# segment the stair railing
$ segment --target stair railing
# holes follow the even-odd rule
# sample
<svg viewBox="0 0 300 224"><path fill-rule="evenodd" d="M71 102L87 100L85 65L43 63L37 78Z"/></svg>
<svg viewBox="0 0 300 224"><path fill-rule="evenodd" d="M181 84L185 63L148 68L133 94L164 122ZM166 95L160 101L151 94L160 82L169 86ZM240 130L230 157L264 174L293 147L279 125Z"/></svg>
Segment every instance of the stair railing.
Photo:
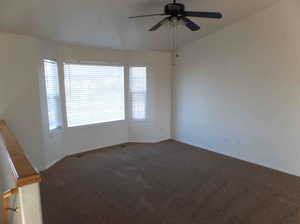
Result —
<svg viewBox="0 0 300 224"><path fill-rule="evenodd" d="M25 153L8 127L5 121L0 121L0 137L5 148L3 149L4 158L0 158L1 159L0 163L5 161L9 166L10 174L5 174L13 177L15 184L15 188L7 191L2 194L3 207L2 216L2 224L9 224L10 218L13 214L17 214L18 217L22 224L42 224L42 216L40 194L39 184L41 181L41 177L38 171L36 170L28 159ZM18 203L17 207L12 207L12 199L14 196L18 196Z"/></svg>

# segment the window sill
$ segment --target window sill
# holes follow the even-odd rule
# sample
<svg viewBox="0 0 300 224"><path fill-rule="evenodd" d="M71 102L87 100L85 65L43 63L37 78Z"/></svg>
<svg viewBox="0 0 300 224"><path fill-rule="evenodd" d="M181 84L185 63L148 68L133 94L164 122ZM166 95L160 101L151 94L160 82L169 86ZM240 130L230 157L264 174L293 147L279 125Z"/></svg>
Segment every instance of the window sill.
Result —
<svg viewBox="0 0 300 224"><path fill-rule="evenodd" d="M69 126L66 128L71 129L88 128L95 128L100 127L100 128L104 127L108 127L112 125L115 125L126 122L126 121L124 118L123 120L119 120L113 121L104 122L92 124L81 125L75 126Z"/></svg>
<svg viewBox="0 0 300 224"><path fill-rule="evenodd" d="M131 122L146 123L150 120L146 118L144 119L130 119Z"/></svg>
<svg viewBox="0 0 300 224"><path fill-rule="evenodd" d="M58 128L50 131L49 132L50 137L54 137L64 132L64 129L61 127Z"/></svg>

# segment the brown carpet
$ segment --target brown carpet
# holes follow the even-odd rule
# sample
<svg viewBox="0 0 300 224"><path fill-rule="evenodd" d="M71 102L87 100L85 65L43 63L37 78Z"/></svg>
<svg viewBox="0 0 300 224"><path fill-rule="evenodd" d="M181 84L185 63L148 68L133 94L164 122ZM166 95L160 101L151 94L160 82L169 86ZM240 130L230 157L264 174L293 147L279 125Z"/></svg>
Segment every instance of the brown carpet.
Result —
<svg viewBox="0 0 300 224"><path fill-rule="evenodd" d="M226 224L300 224L300 178L288 175L272 170L234 159L223 156L170 140L156 144L127 144L123 147L119 146L112 147L88 153L80 157L68 157L43 173L43 181L41 187L44 218L46 224Z"/></svg>

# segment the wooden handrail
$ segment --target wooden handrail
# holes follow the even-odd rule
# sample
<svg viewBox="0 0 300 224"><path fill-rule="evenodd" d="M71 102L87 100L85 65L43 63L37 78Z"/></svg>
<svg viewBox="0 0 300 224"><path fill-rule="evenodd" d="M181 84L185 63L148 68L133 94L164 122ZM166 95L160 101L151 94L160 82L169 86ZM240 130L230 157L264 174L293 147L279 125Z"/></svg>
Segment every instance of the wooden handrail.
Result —
<svg viewBox="0 0 300 224"><path fill-rule="evenodd" d="M20 145L9 129L5 121L1 120L0 121L0 136L3 140L6 148L7 150L7 159L10 165L11 171L15 179L17 187L21 187L27 185L40 182L41 181L41 177L38 171L36 170L28 159L25 153L22 149Z"/></svg>
<svg viewBox="0 0 300 224"><path fill-rule="evenodd" d="M8 191L3 194L3 212L2 223L4 224L8 224L9 222L9 212L11 208L10 209L11 200L12 196L17 194L18 192L18 188L13 188L15 189L12 189Z"/></svg>

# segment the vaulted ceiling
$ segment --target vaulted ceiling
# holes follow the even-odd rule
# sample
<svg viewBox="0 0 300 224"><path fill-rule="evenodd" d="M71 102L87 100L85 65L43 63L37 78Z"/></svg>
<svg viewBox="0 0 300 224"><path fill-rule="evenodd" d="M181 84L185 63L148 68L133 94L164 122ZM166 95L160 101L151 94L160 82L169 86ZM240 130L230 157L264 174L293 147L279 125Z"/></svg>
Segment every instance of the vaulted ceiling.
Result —
<svg viewBox="0 0 300 224"><path fill-rule="evenodd" d="M164 27L155 32L149 32L148 29L161 20L161 17L143 18L133 20L129 20L128 16L152 13L158 13L163 12L163 6L172 0L21 0L0 0L0 31L29 35L44 39L62 42L107 48L142 50L170 50L172 46L171 36L172 32L171 28ZM193 18L194 21L201 25L201 30L197 32L192 32L184 28L179 29L178 41L180 46L209 34L237 21L242 18L251 15L279 0L177 0L186 5L187 10L216 11L222 12L225 17L221 20L214 20Z"/></svg>

